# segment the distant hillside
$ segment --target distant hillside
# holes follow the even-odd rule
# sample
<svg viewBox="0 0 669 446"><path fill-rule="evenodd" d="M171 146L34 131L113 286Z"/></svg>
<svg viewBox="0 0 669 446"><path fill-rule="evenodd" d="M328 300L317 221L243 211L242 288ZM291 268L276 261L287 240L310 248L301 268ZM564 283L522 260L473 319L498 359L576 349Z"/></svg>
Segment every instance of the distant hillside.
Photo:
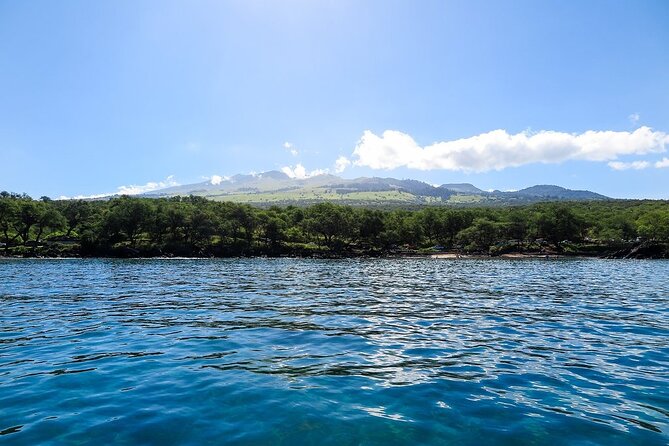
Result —
<svg viewBox="0 0 669 446"><path fill-rule="evenodd" d="M461 193L480 194L485 192L469 183L454 183L452 184L444 184L439 187L446 189L450 191Z"/></svg>
<svg viewBox="0 0 669 446"><path fill-rule="evenodd" d="M586 190L571 190L559 186L549 185L537 185L517 191L516 194L529 197L546 198L573 200L600 200L609 199L606 196Z"/></svg>
<svg viewBox="0 0 669 446"><path fill-rule="evenodd" d="M418 180L372 177L362 177L354 179L345 179L332 175L325 174L297 180L280 171L270 171L257 174L237 175L214 182L210 181L172 187L144 194L148 197L162 197L190 195L202 196L212 200L245 203L261 206L282 205L307 205L322 201L328 201L357 206L401 206L442 205L450 206L523 204L542 201L567 200L583 201L588 200L605 200L609 198L590 191L569 190L558 186L542 185L534 186L514 192L486 192L469 183L446 184L435 186Z"/></svg>

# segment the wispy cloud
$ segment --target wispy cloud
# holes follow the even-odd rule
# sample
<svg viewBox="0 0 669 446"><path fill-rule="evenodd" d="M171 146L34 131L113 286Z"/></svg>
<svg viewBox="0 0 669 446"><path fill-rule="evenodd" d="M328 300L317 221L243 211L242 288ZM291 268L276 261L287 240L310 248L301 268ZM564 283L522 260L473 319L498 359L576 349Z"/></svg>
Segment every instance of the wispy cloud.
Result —
<svg viewBox="0 0 669 446"><path fill-rule="evenodd" d="M669 158L665 157L661 160L658 161L653 165L657 168L668 168L669 166Z"/></svg>
<svg viewBox="0 0 669 446"><path fill-rule="evenodd" d="M161 189L181 185L176 181L174 180L174 176L170 175L164 181L150 182L143 185L129 185L119 186L116 192L112 192L88 195L79 195L72 197L64 196L60 196L59 199L93 199L107 197L115 195L136 195Z"/></svg>
<svg viewBox="0 0 669 446"><path fill-rule="evenodd" d="M156 182L149 182L143 185L138 185L120 186L117 191L117 194L122 195L135 195L153 191L165 188L179 185L179 183L174 180L174 176L170 174L165 180Z"/></svg>
<svg viewBox="0 0 669 446"><path fill-rule="evenodd" d="M284 142L283 145L284 149L288 150L291 154L291 155L296 156L299 154L298 150L293 146L295 145L289 142Z"/></svg>
<svg viewBox="0 0 669 446"><path fill-rule="evenodd" d="M669 139L668 134L643 126L632 132L620 131L588 131L578 134L553 131L525 132L510 134L504 130L496 130L467 138L433 143L422 148L410 135L389 129L380 136L366 130L353 152L353 165L369 167L373 169L392 169L403 167L420 170L444 170L468 172L485 172L536 163L559 163L570 160L600 161L612 161L623 155L639 155L665 152Z"/></svg>
<svg viewBox="0 0 669 446"><path fill-rule="evenodd" d="M644 160L640 160L629 162L622 162L616 161L608 163L609 167L615 170L641 170L646 169L652 167L659 168L669 168L669 158L665 157L660 160L653 162Z"/></svg>
<svg viewBox="0 0 669 446"><path fill-rule="evenodd" d="M628 117L629 120L632 125L637 125L640 119L640 114L637 112L630 114Z"/></svg>
<svg viewBox="0 0 669 446"><path fill-rule="evenodd" d="M651 163L647 161L639 161L627 162L613 161L608 163L608 166L615 170L620 170L618 171L627 170L642 170L647 168L651 166Z"/></svg>

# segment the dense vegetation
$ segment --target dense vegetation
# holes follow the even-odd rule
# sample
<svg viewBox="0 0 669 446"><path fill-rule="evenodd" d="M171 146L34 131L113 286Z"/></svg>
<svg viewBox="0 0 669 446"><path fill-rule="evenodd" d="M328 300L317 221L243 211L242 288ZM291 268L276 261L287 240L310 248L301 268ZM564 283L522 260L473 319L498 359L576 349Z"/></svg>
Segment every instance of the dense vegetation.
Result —
<svg viewBox="0 0 669 446"><path fill-rule="evenodd" d="M0 196L0 248L3 255L155 256L346 255L373 255L450 250L469 253L498 254L509 252L531 252L604 255L627 249L645 241L662 247L661 257L666 255L666 244L669 240L669 203L665 201L608 201L545 203L518 207L462 209L427 207L416 210L377 210L320 203L304 208L290 206L259 209L248 205L211 201L195 196L159 199L123 197L102 201L54 201L44 197L37 201L27 196L2 192Z"/></svg>

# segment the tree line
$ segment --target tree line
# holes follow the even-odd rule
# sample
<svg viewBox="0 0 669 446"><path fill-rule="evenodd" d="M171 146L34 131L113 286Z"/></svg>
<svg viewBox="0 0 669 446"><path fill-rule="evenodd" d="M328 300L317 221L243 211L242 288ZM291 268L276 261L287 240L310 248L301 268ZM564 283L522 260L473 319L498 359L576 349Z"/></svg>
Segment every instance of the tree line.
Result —
<svg viewBox="0 0 669 446"><path fill-rule="evenodd" d="M262 209L243 204L212 201L195 196L153 199L124 196L101 201L33 199L25 194L0 192L0 246L4 255L162 256L346 255L378 255L407 252L428 252L451 250L466 253L498 254L506 252L535 251L565 253L588 250L600 252L643 240L669 242L669 203L665 201L635 200L592 202L547 203L505 208L462 208L428 207L413 210L356 208L325 202L306 207L291 206Z"/></svg>

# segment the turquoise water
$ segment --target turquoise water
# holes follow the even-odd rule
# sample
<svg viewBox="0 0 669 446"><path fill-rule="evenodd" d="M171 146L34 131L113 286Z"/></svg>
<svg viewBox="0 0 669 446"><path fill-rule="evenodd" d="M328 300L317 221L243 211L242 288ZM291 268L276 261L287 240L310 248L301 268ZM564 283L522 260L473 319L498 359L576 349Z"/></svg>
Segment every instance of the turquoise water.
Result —
<svg viewBox="0 0 669 446"><path fill-rule="evenodd" d="M225 260L0 260L0 444L271 444L378 445L409 444L472 445L664 445L669 443L669 261L533 260L359 260L236 259Z"/></svg>

